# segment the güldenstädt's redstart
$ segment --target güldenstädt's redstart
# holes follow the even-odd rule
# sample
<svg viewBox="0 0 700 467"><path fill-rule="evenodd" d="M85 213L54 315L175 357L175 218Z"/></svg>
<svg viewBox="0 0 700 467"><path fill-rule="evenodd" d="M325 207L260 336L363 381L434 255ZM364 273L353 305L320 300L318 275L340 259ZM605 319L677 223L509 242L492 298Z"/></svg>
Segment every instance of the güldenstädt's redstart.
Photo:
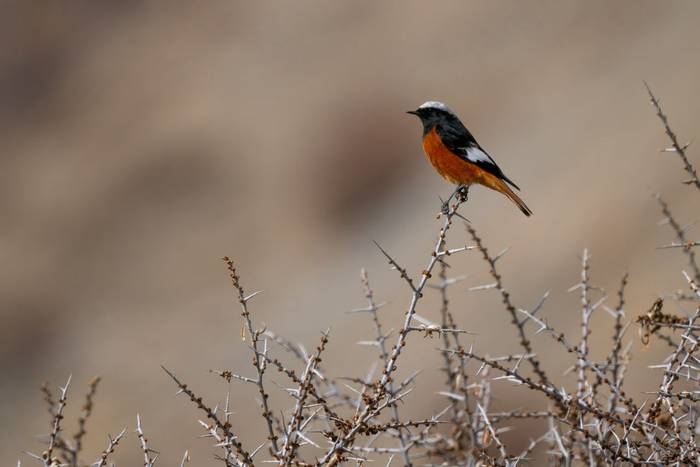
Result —
<svg viewBox="0 0 700 467"><path fill-rule="evenodd" d="M458 190L462 188L466 189L473 184L480 184L503 194L519 207L526 216L530 216L532 212L523 201L508 185L520 190L518 186L507 177L495 162L477 142L473 136L462 123L455 113L444 104L436 101L429 101L422 104L417 110L407 112L419 117L423 125L423 137L422 144L424 152L433 166L441 176L450 182L458 185Z"/></svg>

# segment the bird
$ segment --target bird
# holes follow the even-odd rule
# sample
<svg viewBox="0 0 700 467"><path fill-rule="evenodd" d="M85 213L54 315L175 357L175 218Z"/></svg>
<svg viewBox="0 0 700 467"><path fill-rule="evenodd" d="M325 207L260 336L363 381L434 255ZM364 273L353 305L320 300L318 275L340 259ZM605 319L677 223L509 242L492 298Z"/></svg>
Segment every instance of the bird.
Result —
<svg viewBox="0 0 700 467"><path fill-rule="evenodd" d="M507 177L493 159L480 145L454 112L444 103L436 101L427 101L414 110L406 113L420 117L423 127L422 147L426 156L438 173L446 180L459 186L443 206L444 211L450 200L456 193L461 193L464 198L470 185L477 184L487 187L504 195L514 203L527 217L533 213L525 203L510 187L521 190L514 182Z"/></svg>

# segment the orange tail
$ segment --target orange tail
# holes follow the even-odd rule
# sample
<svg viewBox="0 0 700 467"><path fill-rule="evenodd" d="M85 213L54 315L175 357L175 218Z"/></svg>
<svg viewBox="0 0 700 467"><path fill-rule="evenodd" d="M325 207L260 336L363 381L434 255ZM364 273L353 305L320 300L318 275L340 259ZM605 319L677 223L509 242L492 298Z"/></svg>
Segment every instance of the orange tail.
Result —
<svg viewBox="0 0 700 467"><path fill-rule="evenodd" d="M495 190L501 193L510 199L513 203L517 205L524 214L529 217L533 213L529 208L519 196L502 180L494 176L490 176L487 181L486 186Z"/></svg>

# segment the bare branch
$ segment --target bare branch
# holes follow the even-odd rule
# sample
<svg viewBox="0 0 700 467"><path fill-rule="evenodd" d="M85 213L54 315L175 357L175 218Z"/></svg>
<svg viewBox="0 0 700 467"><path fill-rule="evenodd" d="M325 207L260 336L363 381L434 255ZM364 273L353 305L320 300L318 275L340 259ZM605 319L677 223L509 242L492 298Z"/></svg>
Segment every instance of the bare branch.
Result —
<svg viewBox="0 0 700 467"><path fill-rule="evenodd" d="M688 145L681 145L678 141L676 134L671 129L667 118L661 108L659 101L652 92L648 84L645 81L645 85L652 103L656 110L657 114L663 125L666 133L670 140L672 145L672 151L678 154L684 165L685 170L691 178L686 183L695 185L696 188L700 189L700 178L699 180L695 169L690 162L685 151Z"/></svg>

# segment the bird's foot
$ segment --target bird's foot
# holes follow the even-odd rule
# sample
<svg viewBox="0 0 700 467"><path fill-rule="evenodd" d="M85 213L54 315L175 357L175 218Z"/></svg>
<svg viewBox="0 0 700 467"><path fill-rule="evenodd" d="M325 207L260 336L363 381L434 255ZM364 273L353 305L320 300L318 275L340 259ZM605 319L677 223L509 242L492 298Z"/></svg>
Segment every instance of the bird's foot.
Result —
<svg viewBox="0 0 700 467"><path fill-rule="evenodd" d="M461 202L466 202L468 199L468 195L469 187L464 185L458 188L457 193L457 197L460 203Z"/></svg>
<svg viewBox="0 0 700 467"><path fill-rule="evenodd" d="M447 200L442 202L441 209L441 214L446 215L450 212L450 202L455 196L459 203L465 202L468 198L468 186L464 185L460 185L454 190Z"/></svg>

